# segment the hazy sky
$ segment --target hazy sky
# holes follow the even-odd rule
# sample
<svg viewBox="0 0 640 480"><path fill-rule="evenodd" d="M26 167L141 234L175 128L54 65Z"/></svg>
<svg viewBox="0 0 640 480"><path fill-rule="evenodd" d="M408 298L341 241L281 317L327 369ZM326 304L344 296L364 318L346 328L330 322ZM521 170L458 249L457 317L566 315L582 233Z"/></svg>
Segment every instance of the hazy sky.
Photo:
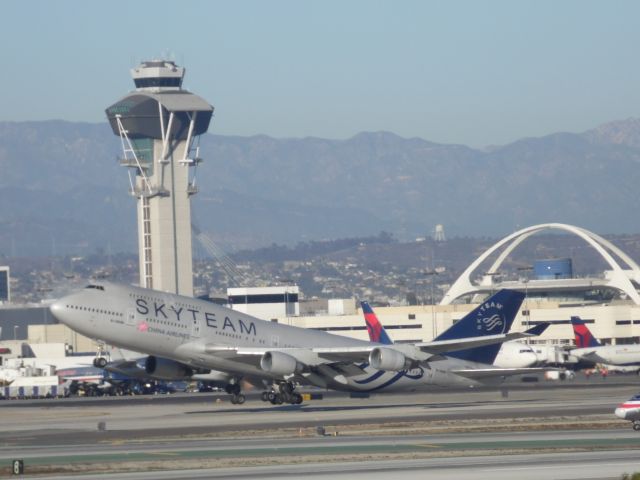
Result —
<svg viewBox="0 0 640 480"><path fill-rule="evenodd" d="M634 1L371 1L151 1L57 1L11 0L0 3L1 77L0 120L36 120L105 121L104 109L134 87L128 71L138 61L168 54L187 68L185 86L205 98L217 108L210 132L237 135L267 134L278 137L316 136L343 139L362 131L388 130L405 137L418 136L432 141L480 146L506 143L525 136L537 136L558 131L583 131L605 122L640 115L640 2Z"/></svg>

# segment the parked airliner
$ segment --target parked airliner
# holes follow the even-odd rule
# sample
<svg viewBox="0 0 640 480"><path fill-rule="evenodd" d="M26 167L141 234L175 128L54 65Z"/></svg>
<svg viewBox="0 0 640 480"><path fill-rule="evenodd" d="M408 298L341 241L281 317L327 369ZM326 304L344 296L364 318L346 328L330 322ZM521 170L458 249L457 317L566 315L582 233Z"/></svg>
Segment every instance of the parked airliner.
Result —
<svg viewBox="0 0 640 480"><path fill-rule="evenodd" d="M396 391L441 386L481 384L489 380L500 381L507 375L523 373L522 369L500 369L479 363L478 347L539 334L547 325L542 325L523 333L507 333L525 295L514 291L502 290L480 305L433 342L387 345L266 321L198 299L141 288L110 283L95 283L52 304L51 311L56 318L81 334L122 348L147 353L146 372L157 375L188 375L216 370L234 375L229 384L233 404L245 402L240 390L240 379L267 379L277 384L280 391L265 392L273 402L301 403L302 398L294 389L297 383L348 391ZM451 352L458 352L457 358L446 357Z"/></svg>
<svg viewBox="0 0 640 480"><path fill-rule="evenodd" d="M571 319L575 337L576 348L571 350L570 354L576 357L580 360L595 363L620 366L640 366L640 344L603 345L594 337L584 321L580 317L574 316Z"/></svg>

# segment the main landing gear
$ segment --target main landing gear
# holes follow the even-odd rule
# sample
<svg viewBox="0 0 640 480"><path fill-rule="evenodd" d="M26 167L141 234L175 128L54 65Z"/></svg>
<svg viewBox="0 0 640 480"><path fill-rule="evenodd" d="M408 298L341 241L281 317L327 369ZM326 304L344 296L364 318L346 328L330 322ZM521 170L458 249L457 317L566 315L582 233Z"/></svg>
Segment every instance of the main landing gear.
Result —
<svg viewBox="0 0 640 480"><path fill-rule="evenodd" d="M261 397L262 401L269 402L274 405L280 405L284 403L295 404L301 404L303 400L302 395L296 392L294 385L290 382L283 382L278 385L277 390L275 387L268 391L262 392Z"/></svg>
<svg viewBox="0 0 640 480"><path fill-rule="evenodd" d="M246 398L244 394L241 393L241 388L240 384L236 382L237 383L230 383L225 386L225 391L231 395L231 403L239 405L245 403Z"/></svg>
<svg viewBox="0 0 640 480"><path fill-rule="evenodd" d="M640 420L635 420L634 422L633 420L632 428L636 431L640 431Z"/></svg>

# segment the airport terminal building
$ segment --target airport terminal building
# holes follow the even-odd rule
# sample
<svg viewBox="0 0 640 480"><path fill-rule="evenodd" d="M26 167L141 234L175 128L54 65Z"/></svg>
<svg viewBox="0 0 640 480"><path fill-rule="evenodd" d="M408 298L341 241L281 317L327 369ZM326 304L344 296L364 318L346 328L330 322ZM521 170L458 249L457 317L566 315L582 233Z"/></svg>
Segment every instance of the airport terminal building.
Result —
<svg viewBox="0 0 640 480"><path fill-rule="evenodd" d="M551 322L550 326L542 336L529 342L559 345L572 345L574 336L570 321L570 316L579 316L588 324L592 333L604 343L611 344L640 343L640 266L626 254L606 239L584 229L569 225L553 223L532 226L516 232L499 241L481 255L462 273L445 294L440 304L376 308L376 313L394 341L404 342L429 341L461 318L483 299L502 288L518 289L527 295L512 328L516 330L524 330L541 322ZM588 243L609 267L599 275L589 278L574 278L570 258L538 260L522 271L519 280L498 281L500 268L509 255L525 240L532 235L550 230L558 230L576 235ZM306 328L314 328L367 340L367 334L361 310L345 315L325 314L294 317L280 317L278 321Z"/></svg>

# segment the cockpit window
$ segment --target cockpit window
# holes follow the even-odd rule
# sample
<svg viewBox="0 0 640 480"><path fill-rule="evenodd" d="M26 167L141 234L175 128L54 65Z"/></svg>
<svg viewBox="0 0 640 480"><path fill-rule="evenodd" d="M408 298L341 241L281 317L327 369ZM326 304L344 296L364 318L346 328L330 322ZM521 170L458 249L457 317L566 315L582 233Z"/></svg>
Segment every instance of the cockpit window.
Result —
<svg viewBox="0 0 640 480"><path fill-rule="evenodd" d="M104 291L104 287L99 285L96 285L90 284L86 286L85 289L95 289Z"/></svg>

